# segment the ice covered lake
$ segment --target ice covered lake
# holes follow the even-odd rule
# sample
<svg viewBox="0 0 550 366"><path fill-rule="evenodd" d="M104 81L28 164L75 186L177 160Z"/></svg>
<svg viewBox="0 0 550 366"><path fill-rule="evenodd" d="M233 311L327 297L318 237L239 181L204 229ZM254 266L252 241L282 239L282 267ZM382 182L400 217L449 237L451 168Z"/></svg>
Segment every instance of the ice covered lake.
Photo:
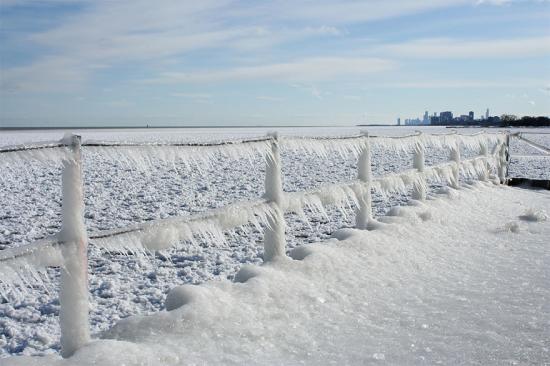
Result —
<svg viewBox="0 0 550 366"><path fill-rule="evenodd" d="M98 154L88 154L83 150L87 227L91 230L106 230L155 219L204 211L236 201L260 197L264 189L265 164L262 159L231 160L222 158L208 166L189 168L157 162L146 170L136 169L120 161ZM118 320L132 315L153 313L162 309L167 292L176 285L195 284L232 278L243 264L262 264L262 235L251 227L229 238L227 244L222 246L206 243L170 251L153 259L111 255L90 247L90 280L92 332L106 330ZM27 243L58 231L60 224L60 167L40 164L11 167L0 175L0 249ZM0 355L58 353L59 339L57 287L57 271L53 269L49 273L51 280L42 287L31 288L26 295L16 300L2 300L0 307ZM419 128L369 127L341 127L337 128L240 128L194 129L89 130L71 131L82 135L83 140L153 141L206 141L263 136L276 129L281 135L316 136L332 136L353 135L364 129L373 135L395 135L411 133ZM285 192L312 188L321 184L353 180L357 174L355 157L332 154L325 159L314 156L287 153L283 152L283 181ZM296 217L287 216L287 249L329 238L338 228L353 226L354 218L353 211L344 217L338 210L329 210L329 219L312 213L306 223ZM512 153L519 156L511 161L510 175L550 179L550 160L528 146L512 142ZM373 151L373 172L378 176L413 166L410 156L383 151ZM0 146L61 139L63 131L4 131L0 136ZM382 216L390 207L408 201L408 195L396 195L388 198L374 196L375 213ZM448 160L448 151L434 149L427 154L427 165ZM547 135L532 135L533 139L548 146L550 139ZM449 132L442 128L420 128L427 133ZM477 129L460 129L460 133L475 133Z"/></svg>

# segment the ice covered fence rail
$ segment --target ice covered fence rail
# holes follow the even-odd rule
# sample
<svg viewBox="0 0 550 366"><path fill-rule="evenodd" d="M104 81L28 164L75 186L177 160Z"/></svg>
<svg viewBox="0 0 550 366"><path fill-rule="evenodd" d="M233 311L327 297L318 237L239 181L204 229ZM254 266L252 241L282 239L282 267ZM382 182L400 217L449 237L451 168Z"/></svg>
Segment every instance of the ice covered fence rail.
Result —
<svg viewBox="0 0 550 366"><path fill-rule="evenodd" d="M326 205L336 205L345 215L345 208L357 208L356 227L364 229L372 218L371 190L386 192L405 190L408 186L413 185L413 198L422 199L426 198L426 179L435 179L458 186L459 174L487 180L490 170L496 167L501 181L505 179L504 167L507 163L508 139L505 134L488 134L483 132L475 135L460 135L456 133L440 135L417 134L399 137L383 137L363 135L335 138L280 138L276 133L263 138L213 143L114 143L102 141L89 141L82 144L78 136L66 136L61 142L13 149L0 154L26 154L35 150L60 149L63 154L52 156L63 161L63 223L57 242L43 248L39 244L3 253L2 270L12 274L0 277L0 282L25 284L41 280L38 272L49 266L61 266L61 310L60 314L62 355L66 358L89 341L87 289L87 241L110 250L128 250L135 253L142 253L163 249L183 241L193 241L194 235L220 242L224 241L223 231L251 222L260 229L264 228L264 262L285 255L285 229L284 212L296 212L301 216L305 206L323 213ZM266 164L265 195L263 200L235 204L197 215L165 219L107 232L86 234L83 218L84 205L81 158L82 146L86 147L85 151L97 151L134 164L146 166L152 163L151 156L170 161L191 159L192 163L209 162L218 154L239 158L260 154L264 156ZM304 151L323 156L334 150L343 154L351 153L358 157L357 181L325 186L310 191L286 193L282 189L280 148ZM406 152L413 151L413 170L376 179L372 178L370 145ZM425 146L450 147L451 162L432 167L424 167ZM481 157L460 161L460 146L479 150ZM488 146L495 143L494 151L489 155ZM26 271L31 275L21 276Z"/></svg>
<svg viewBox="0 0 550 366"><path fill-rule="evenodd" d="M91 243L110 251L128 251L134 253L148 253L165 249L175 246L184 241L195 243L196 234L207 241L218 243L225 243L223 231L243 226L250 223L259 230L262 231L262 224L267 226L268 218L273 215L274 207L265 200L257 200L232 204L224 207L193 215L175 217L147 222L126 228L90 233L89 238Z"/></svg>
<svg viewBox="0 0 550 366"><path fill-rule="evenodd" d="M159 161L171 164L181 162L187 167L193 165L200 168L217 160L220 155L233 159L246 158L250 160L259 156L266 156L269 152L271 144L271 137L264 137L244 140L230 140L206 143L194 142L158 142L144 143L99 141L87 140L82 145L87 152L99 154L109 159L118 161L145 171Z"/></svg>
<svg viewBox="0 0 550 366"><path fill-rule="evenodd" d="M545 154L550 155L550 148L549 148L522 136L524 133L519 132L521 133L514 134L513 136L526 143L534 148L539 151ZM531 133L534 134L539 134L537 133ZM540 133L543 134L545 133Z"/></svg>
<svg viewBox="0 0 550 366"><path fill-rule="evenodd" d="M44 163L58 163L71 158L70 152L67 148L67 144L62 141L53 141L47 142L26 144L0 147L0 166L6 167L14 164L23 163L29 161L38 161Z"/></svg>
<svg viewBox="0 0 550 366"><path fill-rule="evenodd" d="M465 135L454 132L439 134L430 134L418 133L402 136L382 136L368 135L370 146L382 149L403 152L407 152L419 145L425 147L448 148L453 148L457 146L461 146L470 151L478 150L482 144L495 145L506 143L507 133L489 133L482 131L477 133ZM326 157L328 153L334 151L342 155L348 154L359 155L365 143L367 134L359 135L335 137L287 137L282 140L282 147L289 150L312 154L322 157Z"/></svg>

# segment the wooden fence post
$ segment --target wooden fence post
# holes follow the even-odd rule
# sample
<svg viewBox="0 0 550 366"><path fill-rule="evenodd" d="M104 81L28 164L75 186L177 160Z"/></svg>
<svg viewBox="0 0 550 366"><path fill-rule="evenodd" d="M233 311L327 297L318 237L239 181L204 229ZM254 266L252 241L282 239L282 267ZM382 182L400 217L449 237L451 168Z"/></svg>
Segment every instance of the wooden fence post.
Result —
<svg viewBox="0 0 550 366"><path fill-rule="evenodd" d="M264 262L268 262L274 259L285 255L285 224L282 206L283 202L283 195L281 166L278 137L277 132L269 135L272 137L271 144L271 153L266 156L265 197L268 201L274 203L274 210L273 215L269 216L267 226L264 235Z"/></svg>
<svg viewBox="0 0 550 366"><path fill-rule="evenodd" d="M419 173L423 173L425 168L425 150L422 141L418 141L415 146L414 150L413 161L413 168L417 169ZM426 181L424 177L420 177L413 185L412 198L418 200L426 200ZM421 133L418 135L421 136Z"/></svg>
<svg viewBox="0 0 550 366"><path fill-rule="evenodd" d="M371 184L372 178L371 155L368 131L364 133L365 138L365 142L361 149L358 159L358 179L363 185L357 193L359 206L356 215L356 228L361 229L367 229L368 221L372 219L372 205Z"/></svg>
<svg viewBox="0 0 550 366"><path fill-rule="evenodd" d="M456 145L451 147L450 154L450 159L456 164L453 168L453 175L451 181L451 187L455 189L459 189L460 187L460 171L461 161L460 144L457 140Z"/></svg>
<svg viewBox="0 0 550 366"><path fill-rule="evenodd" d="M69 357L90 340L88 316L89 306L87 277L88 273L87 250L87 238L84 220L84 208L83 185L81 161L81 136L69 135L64 138L71 151L71 158L63 162L62 183L62 226L59 236L64 263L61 270L60 307L61 347L61 354L64 358Z"/></svg>

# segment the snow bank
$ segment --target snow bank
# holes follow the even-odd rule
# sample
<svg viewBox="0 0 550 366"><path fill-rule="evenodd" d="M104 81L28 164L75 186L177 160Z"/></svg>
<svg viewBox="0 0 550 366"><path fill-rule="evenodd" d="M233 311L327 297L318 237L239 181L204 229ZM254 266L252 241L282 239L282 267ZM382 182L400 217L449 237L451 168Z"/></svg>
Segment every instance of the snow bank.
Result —
<svg viewBox="0 0 550 366"><path fill-rule="evenodd" d="M440 198L393 209L393 223L377 225L373 231L347 229L338 231L330 241L292 250L289 258L282 258L260 267L243 267L235 282L217 281L198 286L184 286L173 289L166 299L166 310L151 316L132 316L122 321L67 360L51 357L18 357L2 360L4 365L94 365L271 364L366 364L384 361L390 364L503 364L540 364L549 359L547 320L550 316L547 300L550 296L550 254L547 239L550 235L550 223L546 221L526 221L519 234L497 230L524 212L523 205L546 211L550 210L550 194L476 182L459 190L443 189Z"/></svg>

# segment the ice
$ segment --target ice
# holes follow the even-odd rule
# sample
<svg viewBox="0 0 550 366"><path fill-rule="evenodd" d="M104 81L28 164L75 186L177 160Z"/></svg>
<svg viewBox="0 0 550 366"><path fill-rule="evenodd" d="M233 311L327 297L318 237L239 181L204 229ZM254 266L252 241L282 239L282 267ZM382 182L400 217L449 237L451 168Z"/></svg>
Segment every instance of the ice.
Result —
<svg viewBox="0 0 550 366"><path fill-rule="evenodd" d="M55 266L60 266L63 262L59 245L55 245L57 238L51 238L42 240L30 245L9 250L0 251L0 296L7 300L16 299L21 298L27 287L35 283L42 284L43 281L48 281L45 273L48 267Z"/></svg>
<svg viewBox="0 0 550 366"><path fill-rule="evenodd" d="M174 166L177 162L181 162L188 170L191 165L202 167L207 166L221 157L232 159L246 158L251 160L258 156L268 156L271 146L270 138L259 138L252 140L236 140L217 142L210 144L195 144L171 142L171 145L159 143L131 143L87 140L83 144L84 149L91 154L102 156L111 160L120 162L126 166L135 168L146 173L155 164L161 163Z"/></svg>
<svg viewBox="0 0 550 366"><path fill-rule="evenodd" d="M482 144L486 144L493 145L504 142L506 135L502 133L489 133L481 132L476 134L466 135L454 133L448 134L427 134L421 133L405 136L394 136L390 137L378 136L370 136L369 140L371 145L376 148L382 148L386 150L401 151L409 151L419 145L424 146L429 146L441 148L449 148L459 146L469 150L478 150ZM326 157L329 152L335 151L342 155L351 154L358 156L364 146L366 135L360 135L358 136L343 136L330 139L324 138L316 138L316 139L301 137L302 138L294 137L285 138L282 144L283 148L299 152L318 155L320 157Z"/></svg>
<svg viewBox="0 0 550 366"><path fill-rule="evenodd" d="M264 261L271 261L285 255L285 228L286 226L283 214L283 203L284 197L282 181L281 164L281 158L279 150L279 143L278 136L275 132L271 137L273 138L270 154L267 155L266 160L265 189L264 197L274 206L273 214L268 217L267 225L264 236Z"/></svg>
<svg viewBox="0 0 550 366"><path fill-rule="evenodd" d="M196 245L195 236L199 236L203 242L208 242L218 246L225 243L224 231L252 223L258 230L262 230L262 226L268 225L269 217L275 215L275 208L264 200L257 200L249 202L237 203L213 210L206 214L199 214L190 216L174 217L142 224L127 228L90 234L91 243L112 252L128 251L134 254L146 254L179 245L186 241Z"/></svg>
<svg viewBox="0 0 550 366"><path fill-rule="evenodd" d="M419 204L394 209L394 221L370 231L349 229L338 232L335 239L296 248L290 254L292 258L244 269L235 281L211 281L198 286L188 285L174 287L165 301L165 310L149 316L133 316L122 320L67 360L52 356L36 358L16 357L3 360L5 365L117 365L160 364L164 365L209 364L367 364L373 362L393 364L459 364L465 362L480 364L542 364L548 359L546 320L550 315L546 300L550 294L548 271L549 259L546 239L550 233L549 221L524 222L520 231L498 230L516 218L526 204L537 210L550 210L549 194L477 182L460 189L461 200L455 200L445 194ZM432 220L420 220L426 212L431 213Z"/></svg>
<svg viewBox="0 0 550 366"><path fill-rule="evenodd" d="M102 251L103 245L92 245L90 288L92 297L91 322L94 332L105 328L121 317L158 311L169 288L182 283L200 283L206 280L235 277L243 263L262 263L262 234L266 224L262 218L256 218L256 225L237 226L234 230L222 230L219 222L210 223L202 228L198 227L182 241L170 239L180 236L177 222L167 224L160 229L144 230L134 239L130 236L104 245L109 251ZM93 151L84 146L87 222L92 234L142 221L158 220L166 217L195 215L204 210L223 206L232 201L259 197L263 192L264 152L254 153L252 159L245 154L232 163L225 154L216 152L211 156L186 167L179 159L168 156L165 160L155 158L146 163L148 176L141 176L142 170L133 161L109 157L107 152ZM300 155L285 147L281 145L285 190L307 189L309 196L291 192L292 204L308 224L302 227L296 215L284 215L287 222L287 243L291 257L302 258L310 255L309 249L298 245L326 238L342 226L353 226L357 197L364 194L366 188L359 182L332 186L332 181L339 182L356 179L358 156L351 149L341 152L325 149L329 161L321 159L313 152ZM30 241L58 231L56 220L60 194L56 189L59 173L48 166L41 163L18 176L3 175L2 201L7 203L1 212L0 246L5 247L10 243ZM57 309L58 270L40 271L45 289L23 286L28 295L20 294L26 300L20 307L23 314L34 314L39 309L44 309L37 323L30 322L35 315L23 315L17 321L14 315L6 315L11 303L0 304L0 312L13 335L4 338L3 350L12 354L59 352L59 335ZM397 191L373 189L375 213L379 214L386 206L406 202L408 194L407 185ZM380 154L388 148L373 142L373 169L379 174L389 168L399 170L405 165L393 165L393 157ZM438 189L438 181L445 181L452 165L439 167L438 175L427 180L427 190ZM485 168L481 162L473 161L462 169L462 179L474 178ZM411 150L413 146L410 138L406 144L394 144L406 164L412 164ZM443 147L442 152L427 149L426 164L432 164L435 156L447 161L449 150ZM480 146L476 136L465 149L478 155ZM34 327L51 335L47 345L40 340L45 338L34 335ZM440 219L428 210L417 214L431 221ZM513 168L532 166L532 159L525 163L514 162ZM550 170L537 166L535 172L542 174ZM384 192L388 197L381 202L379 192ZM306 165L307 155L315 156ZM28 189L19 184L27 180ZM130 250L124 254L124 245L128 245ZM527 230L526 223L520 222L523 230ZM142 139L150 140L149 131ZM512 220L525 211L520 209ZM256 132L250 132L249 138L256 136ZM9 166L15 170L23 167Z"/></svg>
<svg viewBox="0 0 550 366"><path fill-rule="evenodd" d="M550 154L550 148L546 147L522 136L520 132L518 135L516 135L520 140L526 143L537 150L545 154Z"/></svg>

